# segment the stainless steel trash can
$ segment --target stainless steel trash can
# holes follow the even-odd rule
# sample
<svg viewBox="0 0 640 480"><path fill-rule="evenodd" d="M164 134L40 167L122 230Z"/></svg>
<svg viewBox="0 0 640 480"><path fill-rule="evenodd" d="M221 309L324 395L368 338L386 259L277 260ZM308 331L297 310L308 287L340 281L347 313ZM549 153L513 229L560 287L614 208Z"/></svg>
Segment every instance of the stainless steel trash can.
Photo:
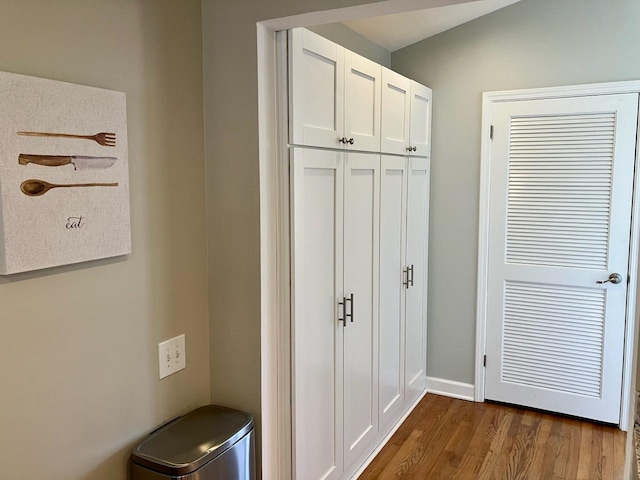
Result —
<svg viewBox="0 0 640 480"><path fill-rule="evenodd" d="M204 406L176 419L149 435L132 453L132 480L255 480L255 447L253 419L249 414L220 406Z"/></svg>

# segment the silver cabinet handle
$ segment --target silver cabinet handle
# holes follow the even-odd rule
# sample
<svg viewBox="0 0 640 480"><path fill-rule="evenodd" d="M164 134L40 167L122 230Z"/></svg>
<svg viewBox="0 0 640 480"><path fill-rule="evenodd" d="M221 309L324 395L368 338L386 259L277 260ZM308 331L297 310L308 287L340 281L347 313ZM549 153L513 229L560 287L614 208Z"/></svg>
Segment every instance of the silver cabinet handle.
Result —
<svg viewBox="0 0 640 480"><path fill-rule="evenodd" d="M407 269L409 273L410 270L410 278L408 278L408 281L413 288L414 284L414 265L412 264L410 268Z"/></svg>
<svg viewBox="0 0 640 480"><path fill-rule="evenodd" d="M343 327L346 327L346 319L345 321L346 315L346 309L345 305L346 301L346 298L342 298L343 302L338 302L338 310L340 310L340 306L342 306L342 310L343 316L344 317L340 318L340 311L338 311L338 323L343 321Z"/></svg>
<svg viewBox="0 0 640 480"><path fill-rule="evenodd" d="M609 282L613 284L620 284L622 281L622 277L620 274L616 273L611 273L613 274L610 274L608 279L603 281L600 280L595 282L598 284L604 284Z"/></svg>
<svg viewBox="0 0 640 480"><path fill-rule="evenodd" d="M350 322L353 323L354 321L354 294L352 293L349 298L345 298L345 324L346 322L346 318L348 317L350 318ZM346 313L346 302L350 302L350 306L349 313Z"/></svg>
<svg viewBox="0 0 640 480"><path fill-rule="evenodd" d="M409 287L409 268L403 270L403 285L408 289ZM407 279L405 281L404 278L406 278ZM406 277L405 276L406 274Z"/></svg>

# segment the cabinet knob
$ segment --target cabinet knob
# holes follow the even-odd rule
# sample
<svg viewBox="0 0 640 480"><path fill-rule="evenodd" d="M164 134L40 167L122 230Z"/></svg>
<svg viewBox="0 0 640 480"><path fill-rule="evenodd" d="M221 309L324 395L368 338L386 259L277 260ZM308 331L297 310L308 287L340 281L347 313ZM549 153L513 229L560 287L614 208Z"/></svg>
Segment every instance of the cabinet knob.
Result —
<svg viewBox="0 0 640 480"><path fill-rule="evenodd" d="M338 139L339 143L345 144L347 141L346 137L343 137Z"/></svg>
<svg viewBox="0 0 640 480"><path fill-rule="evenodd" d="M354 144L354 138L350 138L349 140L344 143L348 143L352 145Z"/></svg>
<svg viewBox="0 0 640 480"><path fill-rule="evenodd" d="M412 149L412 151L415 151L413 152L417 151L417 147L415 146L413 146Z"/></svg>
<svg viewBox="0 0 640 480"><path fill-rule="evenodd" d="M412 146L409 146L405 149L410 152L412 151Z"/></svg>

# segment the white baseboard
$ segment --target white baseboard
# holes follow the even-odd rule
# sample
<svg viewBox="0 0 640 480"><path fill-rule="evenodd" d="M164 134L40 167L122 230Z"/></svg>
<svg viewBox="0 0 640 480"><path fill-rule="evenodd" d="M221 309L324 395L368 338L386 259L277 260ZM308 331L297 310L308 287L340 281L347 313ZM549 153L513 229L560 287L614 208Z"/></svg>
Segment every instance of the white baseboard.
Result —
<svg viewBox="0 0 640 480"><path fill-rule="evenodd" d="M474 385L455 381L432 377L427 377L426 381L427 385L427 392L439 395L470 401L474 401Z"/></svg>

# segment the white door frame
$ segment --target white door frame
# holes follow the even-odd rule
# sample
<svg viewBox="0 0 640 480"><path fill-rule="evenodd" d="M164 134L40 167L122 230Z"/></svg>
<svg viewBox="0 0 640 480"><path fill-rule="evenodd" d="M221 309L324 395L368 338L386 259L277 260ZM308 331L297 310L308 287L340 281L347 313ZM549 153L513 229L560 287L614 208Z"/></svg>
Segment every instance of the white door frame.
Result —
<svg viewBox="0 0 640 480"><path fill-rule="evenodd" d="M486 324L488 281L489 219L490 184L492 143L490 139L494 104L505 102L614 94L640 93L640 81L620 82L522 90L483 93L481 148L481 167L478 267L475 378L475 401L482 403L485 399L485 377L484 356L486 352ZM629 268L630 280L628 284L625 335L622 393L619 429L626 431L632 430L633 420L632 416L635 384L635 368L638 350L635 313L638 282L638 275L640 236L640 175L638 161L639 144L636 149Z"/></svg>

